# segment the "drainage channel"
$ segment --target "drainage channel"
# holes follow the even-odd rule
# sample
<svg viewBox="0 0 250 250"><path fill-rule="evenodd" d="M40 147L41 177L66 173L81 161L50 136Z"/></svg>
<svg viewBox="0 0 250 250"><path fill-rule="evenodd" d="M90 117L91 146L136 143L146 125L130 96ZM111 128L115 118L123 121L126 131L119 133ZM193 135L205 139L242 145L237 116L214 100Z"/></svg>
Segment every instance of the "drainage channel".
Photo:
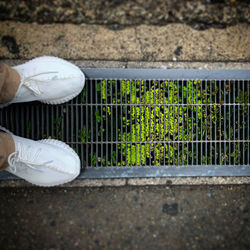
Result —
<svg viewBox="0 0 250 250"><path fill-rule="evenodd" d="M46 105L36 102L13 105L0 110L0 124L17 135L37 140L44 138L53 138L61 140L69 144L78 154L82 163L82 170L79 178L123 178L146 177L191 176L250 176L250 70L166 70L124 69L82 69L86 76L86 84L83 92L70 102L58 106ZM18 179L5 171L1 171L0 179Z"/></svg>

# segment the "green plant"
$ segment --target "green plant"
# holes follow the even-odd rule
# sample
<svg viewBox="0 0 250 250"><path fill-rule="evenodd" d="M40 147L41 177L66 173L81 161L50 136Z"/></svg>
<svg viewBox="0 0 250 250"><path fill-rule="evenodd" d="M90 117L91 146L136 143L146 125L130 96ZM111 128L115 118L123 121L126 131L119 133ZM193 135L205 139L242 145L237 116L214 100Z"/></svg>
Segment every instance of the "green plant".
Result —
<svg viewBox="0 0 250 250"><path fill-rule="evenodd" d="M144 165L151 160L153 164L158 165L162 162L167 159L169 163L173 163L175 150L177 150L176 144L157 143L151 144L150 141L169 141L196 140L196 133L192 133L199 125L195 122L192 123L191 117L198 117L197 122L205 115L200 106L178 106L173 104L181 104L184 100L188 104L200 104L202 92L193 87L201 83L198 81L189 81L187 86L183 88L173 81L152 81L151 86L146 88L143 81L121 81L122 87L122 96L128 103L137 104L144 104L143 106L135 105L126 110L129 119L126 120L124 113L122 118L123 122L123 126L128 132L122 136L119 129L118 139L124 142L131 142L126 144L122 143L123 155L126 159L126 165ZM136 141L147 142L144 146ZM182 161L181 156L178 160ZM182 93L181 98L179 93Z"/></svg>
<svg viewBox="0 0 250 250"><path fill-rule="evenodd" d="M78 138L79 138L81 142L85 143L86 141L86 128L85 127L81 130L79 130L78 134Z"/></svg>
<svg viewBox="0 0 250 250"><path fill-rule="evenodd" d="M62 116L58 117L56 120L55 118L53 122L54 124L54 130L57 136L54 136L51 138L56 139L62 139L62 129L61 124L62 126L62 121L63 117Z"/></svg>
<svg viewBox="0 0 250 250"><path fill-rule="evenodd" d="M164 165L176 165L199 164L203 165L220 164L240 164L241 150L239 144L231 144L231 148L227 145L222 144L220 149L212 140L235 140L235 135L240 135L247 126L247 120L242 117L247 115L248 95L246 90L239 89L235 97L234 102L239 105L238 112L231 113L230 106L222 105L235 96L230 92L233 88L228 81L219 87L214 80L207 83L197 80L183 82L171 81L117 80L96 80L96 84L92 87L91 91L97 91L95 98L98 106L86 108L87 114L95 119L84 121L80 130L78 130L76 136L80 142L85 144L84 155L89 146L88 142L106 142L102 150L97 150L98 144L94 145L94 153L91 157L91 165L96 166L115 166ZM59 140L62 136L62 116L54 120L56 136ZM85 89L82 93L82 103L86 104L86 92ZM231 128L233 124L237 125L235 131ZM114 140L117 144L113 146Z"/></svg>
<svg viewBox="0 0 250 250"><path fill-rule="evenodd" d="M211 105L215 98L219 98L219 95L223 96L223 91L220 92L218 87L213 80L208 87L198 80L190 81L180 84L176 81L151 81L146 83L144 80L131 81L127 80L116 81L110 80L102 80L96 84L96 91L101 92L102 103L106 105L102 109L102 117L97 110L95 114L98 124L103 120L110 119L113 112L113 120L115 117L115 112L119 113L118 118L116 118L121 126L115 129L118 129L118 154L111 152L108 155L109 159L102 159L103 164L120 166L131 165L145 165L152 164L156 165L167 164L178 164L185 165L189 164L190 160L204 164L212 164L213 156L209 157L203 154L201 160L199 154L203 152L199 143L193 145L194 149L189 147L187 143L182 142L209 140L213 137L219 140L222 136L227 140L227 135L220 124L225 121L223 117L219 117L221 114L221 109L216 105ZM121 108L121 112L111 110L109 103L126 104ZM235 100L241 103L247 103L246 93L241 93ZM207 148L218 157L218 153L210 143ZM99 129L98 136L105 133L108 128L104 126ZM236 158L239 153L237 151L230 156ZM217 126L217 131L215 135L213 129ZM225 119L229 120L228 114ZM224 155L220 158L225 159ZM223 102L222 97L220 102Z"/></svg>
<svg viewBox="0 0 250 250"><path fill-rule="evenodd" d="M31 123L29 119L27 127L27 135L30 136L31 130Z"/></svg>

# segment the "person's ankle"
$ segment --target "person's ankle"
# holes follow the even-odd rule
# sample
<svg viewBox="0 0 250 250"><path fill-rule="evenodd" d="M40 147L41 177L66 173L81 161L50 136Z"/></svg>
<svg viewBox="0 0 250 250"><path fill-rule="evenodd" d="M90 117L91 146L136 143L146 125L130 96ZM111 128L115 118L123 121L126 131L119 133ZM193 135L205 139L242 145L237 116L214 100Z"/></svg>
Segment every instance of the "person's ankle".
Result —
<svg viewBox="0 0 250 250"><path fill-rule="evenodd" d="M2 72L4 79L4 83L1 89L0 94L0 104L4 104L9 102L13 100L19 88L21 81L21 77L17 70L14 69L5 64L3 64L2 67L1 66L3 72Z"/></svg>
<svg viewBox="0 0 250 250"><path fill-rule="evenodd" d="M15 151L15 145L14 141L12 137L9 133L5 131L0 129L0 148L1 152L3 155L5 159L5 160L1 166L0 165L0 170L3 170L7 168L9 164L8 163L8 156Z"/></svg>

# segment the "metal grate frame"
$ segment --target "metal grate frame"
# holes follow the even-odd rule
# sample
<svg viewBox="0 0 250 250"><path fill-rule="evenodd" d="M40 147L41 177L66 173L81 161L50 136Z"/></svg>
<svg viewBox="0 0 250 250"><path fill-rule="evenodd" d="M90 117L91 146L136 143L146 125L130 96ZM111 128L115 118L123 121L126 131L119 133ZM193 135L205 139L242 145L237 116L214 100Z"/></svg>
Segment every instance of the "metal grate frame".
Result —
<svg viewBox="0 0 250 250"><path fill-rule="evenodd" d="M142 70L120 69L82 69L86 76L86 87L80 95L68 103L55 106L44 105L36 102L9 106L0 111L0 124L10 130L17 135L38 140L42 138L56 138L66 142L78 153L81 159L83 168L79 178L116 178L141 177L194 176L250 176L250 128L249 123L250 107L250 70ZM15 179L15 177L6 172L0 172L0 179Z"/></svg>

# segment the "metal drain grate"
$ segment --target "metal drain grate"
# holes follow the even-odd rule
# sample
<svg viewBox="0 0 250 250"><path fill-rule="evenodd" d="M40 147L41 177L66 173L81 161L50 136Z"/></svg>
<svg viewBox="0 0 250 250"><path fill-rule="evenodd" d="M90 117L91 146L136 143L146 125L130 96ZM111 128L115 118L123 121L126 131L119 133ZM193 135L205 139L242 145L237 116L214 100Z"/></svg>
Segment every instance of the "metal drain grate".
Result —
<svg viewBox="0 0 250 250"><path fill-rule="evenodd" d="M84 71L87 77L85 89L78 97L66 104L55 106L44 105L39 103L31 103L19 105L13 105L0 111L1 124L17 135L38 140L47 137L56 138L66 142L79 154L83 167L81 178L179 176L243 176L250 175L250 71L224 70L125 70L117 69L85 69ZM11 178L8 175L1 173L0 178Z"/></svg>

